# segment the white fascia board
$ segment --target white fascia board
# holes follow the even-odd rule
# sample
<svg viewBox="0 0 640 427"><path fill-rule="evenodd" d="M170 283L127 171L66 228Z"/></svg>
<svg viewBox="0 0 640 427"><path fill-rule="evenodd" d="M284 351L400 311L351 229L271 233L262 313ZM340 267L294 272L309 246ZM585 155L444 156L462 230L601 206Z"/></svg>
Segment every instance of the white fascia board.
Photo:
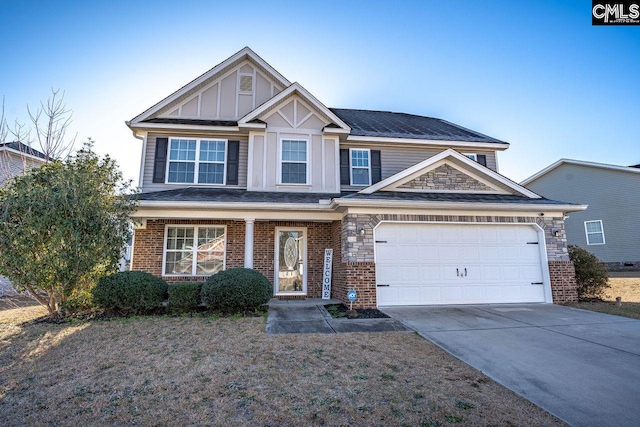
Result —
<svg viewBox="0 0 640 427"><path fill-rule="evenodd" d="M250 112L239 120L238 123L242 125L256 118L273 106L273 105L297 92L304 100L313 105L334 122L343 129L350 132L351 128L343 121L303 87L298 83L296 82L254 110Z"/></svg>
<svg viewBox="0 0 640 427"><path fill-rule="evenodd" d="M151 123L143 123L132 123L128 126L133 129L170 130L185 130L193 132L204 131L209 131L226 132L224 131L237 132L241 130L238 126L219 126L197 125L175 124Z"/></svg>
<svg viewBox="0 0 640 427"><path fill-rule="evenodd" d="M46 163L46 160L40 157L33 155L11 148L4 146L0 148L0 152L5 151L9 153L15 154L22 157L27 158L34 161L42 164Z"/></svg>
<svg viewBox="0 0 640 427"><path fill-rule="evenodd" d="M326 203L271 203L233 202L200 202L186 201L182 202L170 201L161 201L143 200L139 202L139 206L143 208L158 209L204 209L227 210L239 209L244 210L265 210L288 211L331 211L329 198Z"/></svg>
<svg viewBox="0 0 640 427"><path fill-rule="evenodd" d="M250 210L234 209L222 210L215 208L206 208L202 209L192 208L166 208L160 209L143 207L139 207L131 216L133 218L160 218L183 219L245 219L250 218L258 221L262 220L311 221L334 221L341 220L343 214L335 211L317 210L305 211L295 210L289 211L273 210Z"/></svg>
<svg viewBox="0 0 640 427"><path fill-rule="evenodd" d="M444 202L422 201L369 200L359 200L355 199L335 198L332 203L337 207L367 207L421 209L430 210L434 209L482 211L526 211L537 212L552 211L573 212L586 210L589 205L575 205L569 204L565 205L551 204L502 203L462 202Z"/></svg>
<svg viewBox="0 0 640 427"><path fill-rule="evenodd" d="M154 105L130 121L132 123L136 123L146 119L154 113L168 105L193 88L214 75L228 67L233 63L239 60L246 55L259 65L272 74L279 83L285 87L291 85L289 81L247 46L241 50L184 86L175 92Z"/></svg>
<svg viewBox="0 0 640 427"><path fill-rule="evenodd" d="M380 190L438 162L448 157L452 157L468 166L480 176L487 176L528 197L536 199L541 198L541 196L512 181L507 178L488 168L484 167L475 161L453 149L450 148L419 163L377 183L360 191L361 194L370 194Z"/></svg>
<svg viewBox="0 0 640 427"><path fill-rule="evenodd" d="M526 185L544 175L563 164L571 164L575 165L599 168L609 170L634 173L640 173L640 168L599 163L595 162L583 161L563 158L545 168L533 175L527 178L520 183L522 185Z"/></svg>
<svg viewBox="0 0 640 427"><path fill-rule="evenodd" d="M391 143L395 144L399 143L406 144L427 145L444 146L450 147L452 146L470 148L485 148L500 151L508 149L510 145L509 143L490 143L447 140L438 140L424 139L404 138L378 137L370 136L359 136L351 135L347 137L347 141L371 143L371 142L380 143Z"/></svg>
<svg viewBox="0 0 640 427"><path fill-rule="evenodd" d="M347 135L351 132L349 130L340 128L326 127L326 125L323 129L323 133L328 134L340 134Z"/></svg>
<svg viewBox="0 0 640 427"><path fill-rule="evenodd" d="M239 124L239 128L245 129L256 129L263 130L267 128L267 126L266 124L256 123L241 123L243 124Z"/></svg>

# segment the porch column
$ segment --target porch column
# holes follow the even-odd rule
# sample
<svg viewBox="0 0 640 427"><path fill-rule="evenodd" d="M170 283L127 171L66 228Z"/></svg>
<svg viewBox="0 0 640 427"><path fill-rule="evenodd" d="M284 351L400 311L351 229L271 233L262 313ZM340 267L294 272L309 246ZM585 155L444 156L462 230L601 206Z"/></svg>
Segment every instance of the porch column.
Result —
<svg viewBox="0 0 640 427"><path fill-rule="evenodd" d="M253 258L254 236L254 223L255 219L251 218L245 218L245 244L244 267L246 268L253 269Z"/></svg>

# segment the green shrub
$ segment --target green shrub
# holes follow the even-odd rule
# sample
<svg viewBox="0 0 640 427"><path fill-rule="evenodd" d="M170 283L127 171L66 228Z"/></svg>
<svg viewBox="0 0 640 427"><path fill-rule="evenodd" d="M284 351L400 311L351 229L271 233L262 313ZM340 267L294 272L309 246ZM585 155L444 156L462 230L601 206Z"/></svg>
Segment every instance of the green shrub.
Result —
<svg viewBox="0 0 640 427"><path fill-rule="evenodd" d="M190 311L195 310L201 305L201 293L202 283L194 282L186 282L182 283L170 284L168 290L168 299L167 308L172 311Z"/></svg>
<svg viewBox="0 0 640 427"><path fill-rule="evenodd" d="M93 294L94 302L99 306L104 308L121 310L134 313L142 313L157 308L161 302L165 300L167 295L168 287L167 283L163 280L148 273L136 271L124 271L100 278L97 285L93 290Z"/></svg>
<svg viewBox="0 0 640 427"><path fill-rule="evenodd" d="M570 258L574 265L576 276L576 280L578 287L578 298L583 299L592 298L603 299L605 290L610 287L608 280L608 273L605 268L597 257L584 249L574 245L569 245L568 249Z"/></svg>
<svg viewBox="0 0 640 427"><path fill-rule="evenodd" d="M272 294L272 287L268 279L258 272L254 270L241 268L237 268L220 272L208 278L202 287L202 299L204 304L214 309L229 313L238 313L243 311L256 310L268 302Z"/></svg>

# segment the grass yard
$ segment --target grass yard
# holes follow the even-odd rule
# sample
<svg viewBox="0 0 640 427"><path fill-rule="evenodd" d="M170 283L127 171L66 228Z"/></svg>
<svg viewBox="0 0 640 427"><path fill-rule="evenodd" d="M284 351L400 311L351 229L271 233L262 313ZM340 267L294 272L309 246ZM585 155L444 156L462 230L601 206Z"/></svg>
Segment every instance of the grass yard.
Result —
<svg viewBox="0 0 640 427"><path fill-rule="evenodd" d="M609 282L611 286L606 292L605 300L601 302L581 302L569 305L574 307L594 311L633 318L640 319L640 273L610 273L615 277L610 277ZM622 297L622 302L621 306L617 306L615 302L617 296Z"/></svg>
<svg viewBox="0 0 640 427"><path fill-rule="evenodd" d="M310 425L371 425L446 426L451 425L554 426L562 422L415 334L398 333L266 336L264 318L145 317L104 321L78 321L66 324L41 323L22 325L16 320L39 315L32 307L0 310L0 426L153 425L248 425L265 426Z"/></svg>

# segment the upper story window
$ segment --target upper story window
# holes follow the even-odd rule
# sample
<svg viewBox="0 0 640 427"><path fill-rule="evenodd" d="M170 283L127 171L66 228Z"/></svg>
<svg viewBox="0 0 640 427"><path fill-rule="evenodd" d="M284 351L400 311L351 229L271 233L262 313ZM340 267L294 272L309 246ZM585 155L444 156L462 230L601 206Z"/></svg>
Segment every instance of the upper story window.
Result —
<svg viewBox="0 0 640 427"><path fill-rule="evenodd" d="M350 165L351 185L358 186L369 186L371 182L371 173L370 150L366 149L350 149Z"/></svg>
<svg viewBox="0 0 640 427"><path fill-rule="evenodd" d="M171 138L169 142L169 155L167 181L169 183L223 184L225 179L226 140L184 139Z"/></svg>
<svg viewBox="0 0 640 427"><path fill-rule="evenodd" d="M299 140L283 139L281 145L281 184L307 184L307 173L308 153L306 140Z"/></svg>
<svg viewBox="0 0 640 427"><path fill-rule="evenodd" d="M478 161L477 154L475 153L462 153L466 156L472 160L477 161Z"/></svg>
<svg viewBox="0 0 640 427"><path fill-rule="evenodd" d="M605 239L603 227L602 220L594 220L590 221L585 221L585 229L586 235L587 245L592 245L605 244Z"/></svg>

